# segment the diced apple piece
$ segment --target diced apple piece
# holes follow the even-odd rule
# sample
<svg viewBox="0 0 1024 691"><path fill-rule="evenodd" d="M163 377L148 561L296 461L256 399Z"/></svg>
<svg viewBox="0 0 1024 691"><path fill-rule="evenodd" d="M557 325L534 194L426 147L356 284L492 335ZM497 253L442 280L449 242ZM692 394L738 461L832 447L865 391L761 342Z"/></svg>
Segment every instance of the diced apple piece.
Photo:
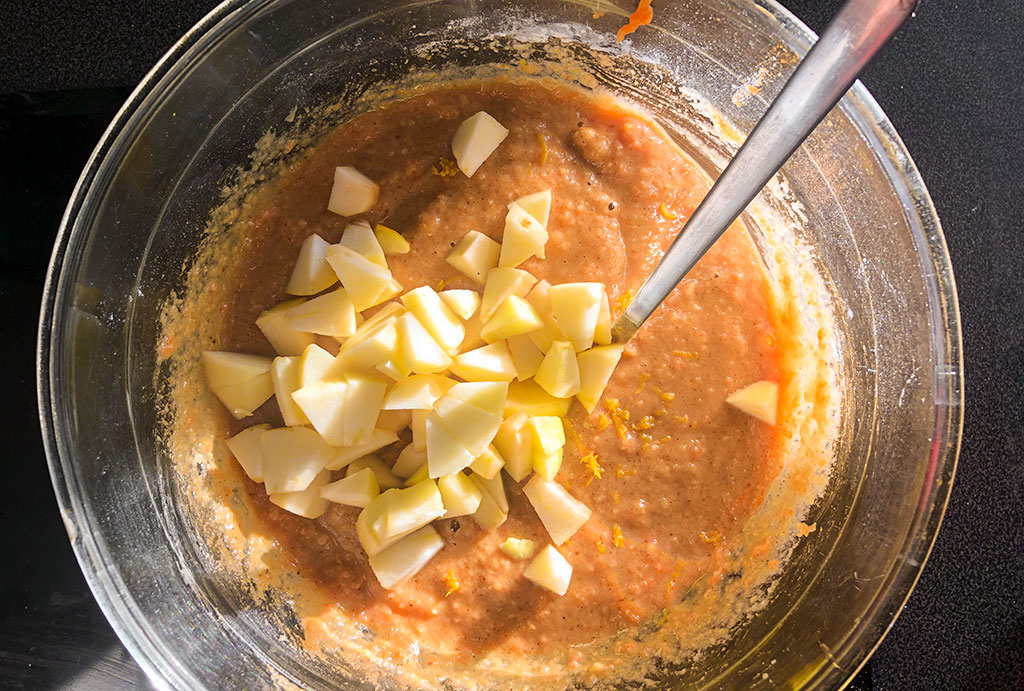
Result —
<svg viewBox="0 0 1024 691"><path fill-rule="evenodd" d="M369 563L381 586L386 589L392 589L421 570L444 546L444 541L432 526L426 526L369 558Z"/></svg>
<svg viewBox="0 0 1024 691"><path fill-rule="evenodd" d="M607 345L605 346L596 346L577 355L580 381L580 391L576 394L578 399L588 413L593 412L624 350L622 345Z"/></svg>
<svg viewBox="0 0 1024 691"><path fill-rule="evenodd" d="M398 336L403 362L406 368L414 374L433 374L447 369L451 363L451 358L434 339L414 314L407 312L397 319Z"/></svg>
<svg viewBox="0 0 1024 691"><path fill-rule="evenodd" d="M441 494L446 511L443 518L451 518L476 513L481 500L481 490L462 472L439 478L436 484Z"/></svg>
<svg viewBox="0 0 1024 691"><path fill-rule="evenodd" d="M542 327L543 323L533 307L524 299L515 295L508 295L481 330L481 338L490 343L515 336L529 333Z"/></svg>
<svg viewBox="0 0 1024 691"><path fill-rule="evenodd" d="M500 472L505 462L492 443L487 449L470 464L469 468L475 473L486 479L491 479Z"/></svg>
<svg viewBox="0 0 1024 691"><path fill-rule="evenodd" d="M417 450L412 444L408 444L400 453L391 469L392 473L400 477L407 478L411 477L419 468L427 464L427 455L425 451Z"/></svg>
<svg viewBox="0 0 1024 691"><path fill-rule="evenodd" d="M480 294L472 290L460 289L450 289L439 292L439 296L446 306L463 321L467 320L475 314L480 305L481 301Z"/></svg>
<svg viewBox="0 0 1024 691"><path fill-rule="evenodd" d="M591 510L568 493L560 484L535 474L523 488L524 493L537 513L555 545L561 545L579 530L591 516Z"/></svg>
<svg viewBox="0 0 1024 691"><path fill-rule="evenodd" d="M604 291L604 296L600 304L600 309L594 335L594 343L597 345L610 345L612 340L611 333L612 323L608 296L606 291Z"/></svg>
<svg viewBox="0 0 1024 691"><path fill-rule="evenodd" d="M330 471L323 470L313 479L304 490L295 492L277 493L271 493L268 498L272 503L285 510L297 515L310 519L319 518L328 508L328 503L321 495L322 488L330 482Z"/></svg>
<svg viewBox="0 0 1024 691"><path fill-rule="evenodd" d="M371 468L367 467L355 473L350 472L346 477L324 486L320 491L321 497L330 502L365 508L378 496L380 491L377 476Z"/></svg>
<svg viewBox="0 0 1024 691"><path fill-rule="evenodd" d="M430 286L422 286L407 292L401 296L401 300L406 309L414 315L439 345L450 355L455 354L465 335L465 329L460 320L444 303L438 294Z"/></svg>
<svg viewBox="0 0 1024 691"><path fill-rule="evenodd" d="M294 330L307 332L340 338L351 336L356 330L355 310L346 290L341 288L307 301L288 310L285 316L286 324Z"/></svg>
<svg viewBox="0 0 1024 691"><path fill-rule="evenodd" d="M447 263L471 279L480 283L484 283L490 271L498 265L501 249L500 244L487 236L475 230L471 230L461 239L449 253L446 258Z"/></svg>
<svg viewBox="0 0 1024 691"><path fill-rule="evenodd" d="M538 585L551 591L563 597L567 591L571 578L573 569L567 560L551 545L547 545L531 562L523 572L524 577Z"/></svg>
<svg viewBox="0 0 1024 691"><path fill-rule="evenodd" d="M335 363L326 375L330 377L343 376L349 372L369 370L397 356L399 352L399 346L397 332L397 320L392 317L374 325L367 331L361 326L357 333L342 345Z"/></svg>
<svg viewBox="0 0 1024 691"><path fill-rule="evenodd" d="M444 423L435 411L430 411L425 418L425 431L429 473L430 478L436 478L458 472L470 465L475 456L461 444L453 432Z"/></svg>
<svg viewBox="0 0 1024 691"><path fill-rule="evenodd" d="M424 410L431 409L435 401L447 392L456 382L444 376L428 374L415 374L394 385L385 398L382 410L408 410L419 409Z"/></svg>
<svg viewBox="0 0 1024 691"><path fill-rule="evenodd" d="M506 555L513 559L520 560L528 559L533 556L538 546L537 542L529 539L525 539L510 537L500 544L500 548Z"/></svg>
<svg viewBox="0 0 1024 691"><path fill-rule="evenodd" d="M523 412L530 415L551 415L563 417L567 415L572 402L572 398L561 398L550 395L534 381L510 382L504 413L507 417L518 412Z"/></svg>
<svg viewBox="0 0 1024 691"><path fill-rule="evenodd" d="M545 246L548 239L548 234L544 226L528 212L514 202L510 207L506 216L498 267L515 267L533 255L543 259L545 255Z"/></svg>
<svg viewBox="0 0 1024 691"><path fill-rule="evenodd" d="M504 469L514 481L520 481L526 478L533 470L532 453L532 440L530 431L527 427L528 415L524 412L517 412L504 420L494 438L493 445L504 461Z"/></svg>
<svg viewBox="0 0 1024 691"><path fill-rule="evenodd" d="M384 515L383 533L378 533L383 540L406 534L423 526L444 515L445 507L437 484L431 479L397 491L391 498Z"/></svg>
<svg viewBox="0 0 1024 691"><path fill-rule="evenodd" d="M401 292L401 287L386 268L380 266L350 248L340 245L331 245L327 252L327 260L343 285L356 311L363 311L392 298Z"/></svg>
<svg viewBox="0 0 1024 691"><path fill-rule="evenodd" d="M470 453L470 458L463 467L465 467L484 451L491 442L502 421L501 412L496 413L484 410L456 398L449 394L441 398L435 403L434 412L463 448Z"/></svg>
<svg viewBox="0 0 1024 691"><path fill-rule="evenodd" d="M425 463L421 466L404 481L405 487L410 487L424 481L430 480L429 473L429 467L427 463Z"/></svg>
<svg viewBox="0 0 1024 691"><path fill-rule="evenodd" d="M531 290L526 297L527 301L532 305L542 320L543 326L539 329L529 333L529 337L542 353L546 353L554 340L564 340L564 336L556 324L553 311L551 305L549 293L551 286L546 280L540 280Z"/></svg>
<svg viewBox="0 0 1024 691"><path fill-rule="evenodd" d="M379 244L386 255L407 254L411 248L410 243L402 235L392 228L379 224L375 224L373 231Z"/></svg>
<svg viewBox="0 0 1024 691"><path fill-rule="evenodd" d="M486 346L465 352L455 357L450 367L451 373L467 381L510 381L516 377L517 372L511 353L503 340Z"/></svg>
<svg viewBox="0 0 1024 691"><path fill-rule="evenodd" d="M525 297L537 281L535 277L523 270L511 268L495 268L488 273L480 304L479 316L485 324L489 321L494 313L509 296Z"/></svg>
<svg viewBox="0 0 1024 691"><path fill-rule="evenodd" d="M562 450L565 444L565 438L563 422L561 418L552 416L536 416L529 419L528 424L532 440L532 463L534 471L546 479L553 480L560 467L562 459Z"/></svg>
<svg viewBox="0 0 1024 691"><path fill-rule="evenodd" d="M383 525L383 517L390 503L391 499L399 489L389 489L379 494L377 498L371 501L365 509L359 513L355 525L357 538L365 551L371 557L399 539L394 538L385 542L375 531L373 525Z"/></svg>
<svg viewBox="0 0 1024 691"><path fill-rule="evenodd" d="M541 191L524 196L516 200L509 204L509 209L514 205L519 206L539 222L540 225L546 228L548 223L552 197L550 189Z"/></svg>
<svg viewBox="0 0 1024 691"><path fill-rule="evenodd" d="M328 205L328 210L342 216L353 216L366 212L376 203L379 193L378 185L350 165L335 168L333 185Z"/></svg>
<svg viewBox="0 0 1024 691"><path fill-rule="evenodd" d="M403 480L392 473L385 463L373 454L369 454L358 459L349 464L346 471L346 478L367 469L374 473L379 488L388 489L403 486Z"/></svg>
<svg viewBox="0 0 1024 691"><path fill-rule="evenodd" d="M493 499L500 510L506 513L509 511L509 504L503 481L500 473L489 479L477 475L474 482Z"/></svg>
<svg viewBox="0 0 1024 691"><path fill-rule="evenodd" d="M246 354L214 351L205 351L202 356L204 371L209 388L228 409L235 418L240 419L250 415L273 395L273 384L270 373L272 362L270 358Z"/></svg>
<svg viewBox="0 0 1024 691"><path fill-rule="evenodd" d="M230 438L226 440L227 447L252 481L262 483L264 479L261 438L263 433L271 428L267 423L249 427Z"/></svg>
<svg viewBox="0 0 1024 691"><path fill-rule="evenodd" d="M486 344L481 335L483 324L478 315L475 315L467 320L464 325L466 329L466 335L461 346L461 351L466 351L471 350Z"/></svg>
<svg viewBox="0 0 1024 691"><path fill-rule="evenodd" d="M376 428L397 432L411 426L412 416L410 410L384 410L382 409L377 419Z"/></svg>
<svg viewBox="0 0 1024 691"><path fill-rule="evenodd" d="M309 344L299 359L299 388L318 382L323 378L334 362L335 357L329 352L317 344Z"/></svg>
<svg viewBox="0 0 1024 691"><path fill-rule="evenodd" d="M496 529L506 521L508 515L507 511L503 510L491 495L484 484L484 478L474 474L469 477L477 486L481 492L481 499L480 504L477 510L473 515L474 520L486 531L492 531Z"/></svg>
<svg viewBox="0 0 1024 691"><path fill-rule="evenodd" d="M366 222L358 221L347 225L340 240L339 244L348 248L360 254L375 264L385 269L388 267L384 252L374 232Z"/></svg>
<svg viewBox="0 0 1024 691"><path fill-rule="evenodd" d="M277 402L286 426L297 426L310 424L306 416L292 398L292 393L300 388L299 357L276 357L273 362L271 370L271 376L274 387L275 398Z"/></svg>
<svg viewBox="0 0 1024 691"><path fill-rule="evenodd" d="M343 379L339 381L321 381L299 389L292 394L292 398L326 442L335 446L346 446L345 425L349 383Z"/></svg>
<svg viewBox="0 0 1024 691"><path fill-rule="evenodd" d="M730 394L726 399L727 403L748 414L773 426L776 424L776 420L778 404L778 383L769 381L758 381Z"/></svg>
<svg viewBox="0 0 1024 691"><path fill-rule="evenodd" d="M426 452L427 448L426 439L426 417L432 411L428 410L412 410L412 423L410 427L412 434L412 445L416 450Z"/></svg>
<svg viewBox="0 0 1024 691"><path fill-rule="evenodd" d="M366 455L377 451L398 441L398 435L393 431L376 428L365 442L336 449L326 467L330 470L339 470L353 461Z"/></svg>
<svg viewBox="0 0 1024 691"><path fill-rule="evenodd" d="M375 430L375 426L387 388L387 383L379 377L366 375L349 375L347 379L348 385L348 397L346 401L345 440L342 444L349 446L359 444L367 441Z"/></svg>
<svg viewBox="0 0 1024 691"><path fill-rule="evenodd" d="M535 375L544 357L544 353L540 351L534 343L529 334L521 334L507 339L507 344L516 372L516 378L521 381L531 378Z"/></svg>
<svg viewBox="0 0 1024 691"><path fill-rule="evenodd" d="M506 382L465 382L455 384L448 392L449 396L476 407L501 419L509 386Z"/></svg>
<svg viewBox="0 0 1024 691"><path fill-rule="evenodd" d="M402 381L411 374L404 366L399 352L383 362L377 364L374 368L379 372L396 382Z"/></svg>
<svg viewBox="0 0 1024 691"><path fill-rule="evenodd" d="M294 356L301 355L306 348L314 342L314 334L307 331L298 331L291 326L287 317L290 309L301 305L304 301L300 298L286 301L272 308L261 313L255 323L280 356Z"/></svg>
<svg viewBox="0 0 1024 691"><path fill-rule="evenodd" d="M590 348L593 344L595 333L602 304L606 300L604 286L600 283L567 283L550 286L549 297L556 322L560 330L571 343L577 352Z"/></svg>
<svg viewBox="0 0 1024 691"><path fill-rule="evenodd" d="M397 318L404 314L406 310L399 302L389 302L380 306L371 316L367 317L352 338L359 338L361 334L370 332L376 325L388 320L392 317Z"/></svg>
<svg viewBox="0 0 1024 691"><path fill-rule="evenodd" d="M333 451L316 432L306 427L287 427L267 430L260 436L263 463L264 483L268 494L299 492L305 490L317 475L323 471L331 457Z"/></svg>
<svg viewBox="0 0 1024 691"><path fill-rule="evenodd" d="M558 398L566 398L576 395L580 390L580 375L576 355L572 345L567 341L555 341L545 357L534 379L546 392Z"/></svg>
<svg viewBox="0 0 1024 691"><path fill-rule="evenodd" d="M289 294L302 296L313 295L327 289L337 282L337 277L326 261L326 252L329 244L317 234L311 234L303 243L285 291ZM290 355L296 353L281 353Z"/></svg>
<svg viewBox="0 0 1024 691"><path fill-rule="evenodd" d="M454 134L452 142L452 152L460 169L468 177L472 177L487 158L492 154L508 135L509 131L490 115L481 110L461 123Z"/></svg>

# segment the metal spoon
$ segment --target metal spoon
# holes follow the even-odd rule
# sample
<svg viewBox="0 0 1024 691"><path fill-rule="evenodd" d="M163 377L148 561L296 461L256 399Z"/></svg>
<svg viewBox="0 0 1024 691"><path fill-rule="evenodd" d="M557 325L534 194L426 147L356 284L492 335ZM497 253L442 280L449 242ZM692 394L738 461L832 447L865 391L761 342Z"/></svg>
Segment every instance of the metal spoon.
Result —
<svg viewBox="0 0 1024 691"><path fill-rule="evenodd" d="M613 326L613 342L627 342L674 288L758 193L847 91L865 67L913 13L918 0L849 0L817 41L672 243L658 264Z"/></svg>

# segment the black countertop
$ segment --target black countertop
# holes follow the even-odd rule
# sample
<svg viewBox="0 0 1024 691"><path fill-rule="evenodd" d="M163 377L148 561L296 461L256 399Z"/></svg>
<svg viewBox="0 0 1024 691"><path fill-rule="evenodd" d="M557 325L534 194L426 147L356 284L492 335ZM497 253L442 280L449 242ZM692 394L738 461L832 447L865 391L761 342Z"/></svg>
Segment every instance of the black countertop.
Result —
<svg viewBox="0 0 1024 691"><path fill-rule="evenodd" d="M959 289L966 359L966 423L960 464L945 522L921 581L892 630L853 685L859 689L1024 689L1024 407L1020 382L1024 372L1024 186L1019 168L1024 149L1024 5L1019 0L923 1L914 19L862 78L897 128L921 171L942 219ZM38 428L34 383L34 332L46 264L63 209L84 162L129 89L180 35L215 4L210 0L36 0L30 3L0 2L0 266L0 318L8 333L0 342L0 363L7 362L2 442L10 477L0 485L0 554L6 555L0 576L0 688L121 688L147 684L94 602L75 561L54 501ZM839 7L839 0L789 0L786 5L818 32Z"/></svg>

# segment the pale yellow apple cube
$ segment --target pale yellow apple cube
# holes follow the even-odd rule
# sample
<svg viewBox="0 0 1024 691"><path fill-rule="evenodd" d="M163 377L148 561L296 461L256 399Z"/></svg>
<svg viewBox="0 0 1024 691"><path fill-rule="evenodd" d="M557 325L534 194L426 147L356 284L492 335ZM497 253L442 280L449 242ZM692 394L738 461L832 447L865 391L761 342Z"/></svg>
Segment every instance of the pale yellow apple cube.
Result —
<svg viewBox="0 0 1024 691"><path fill-rule="evenodd" d="M383 429L375 429L366 441L355 445L336 448L332 457L326 467L330 470L339 470L359 458L382 449L398 441L398 436L394 431Z"/></svg>
<svg viewBox="0 0 1024 691"><path fill-rule="evenodd" d="M551 188L527 195L513 201L509 206L510 209L513 205L519 206L537 220L540 225L547 228L552 199Z"/></svg>
<svg viewBox="0 0 1024 691"><path fill-rule="evenodd" d="M327 208L332 212L342 216L353 216L366 212L376 203L379 193L378 185L350 165L335 168L333 184Z"/></svg>
<svg viewBox="0 0 1024 691"><path fill-rule="evenodd" d="M451 311L433 288L426 286L422 286L408 292L401 296L401 300L406 309L414 315L439 345L450 355L456 352L465 335L465 329L460 319Z"/></svg>
<svg viewBox="0 0 1024 691"><path fill-rule="evenodd" d="M533 540L513 537L510 537L501 543L500 548L506 555L513 559L520 560L528 559L534 555L538 546L537 542Z"/></svg>
<svg viewBox="0 0 1024 691"><path fill-rule="evenodd" d="M435 401L443 395L455 385L455 381L442 375L426 374L415 374L402 381L395 384L388 393L382 406L382 410L427 410L432 408Z"/></svg>
<svg viewBox="0 0 1024 691"><path fill-rule="evenodd" d="M481 330L481 336L486 342L491 343L516 336L529 333L542 327L543 323L533 307L524 299L515 295L508 295Z"/></svg>
<svg viewBox="0 0 1024 691"><path fill-rule="evenodd" d="M386 589L393 589L420 571L444 546L444 541L432 526L426 526L418 531L405 537L394 544L370 557L369 563L380 585Z"/></svg>
<svg viewBox="0 0 1024 691"><path fill-rule="evenodd" d="M429 467L427 463L424 463L404 481L404 487L410 487L424 481L430 480L429 471Z"/></svg>
<svg viewBox="0 0 1024 691"><path fill-rule="evenodd" d="M523 487L524 493L551 537L555 545L561 545L579 530L591 516L591 510L572 496L561 485L536 474Z"/></svg>
<svg viewBox="0 0 1024 691"><path fill-rule="evenodd" d="M546 392L535 380L513 382L509 384L504 413L506 417L518 412L523 412L530 415L552 415L562 417L567 415L573 399L556 397Z"/></svg>
<svg viewBox="0 0 1024 691"><path fill-rule="evenodd" d="M371 471L375 476L378 487L384 489L394 488L403 486L403 480L391 472L387 465L378 457L372 454L369 454L354 461L347 466L346 473L346 478L367 469Z"/></svg>
<svg viewBox="0 0 1024 691"><path fill-rule="evenodd" d="M270 372L273 361L269 358L247 354L213 351L205 351L202 355L202 361L207 384L211 390L235 418L240 419L250 415L273 395L273 384Z"/></svg>
<svg viewBox="0 0 1024 691"><path fill-rule="evenodd" d="M610 345L606 346L596 346L577 355L580 381L580 389L576 396L588 413L593 412L597 405L618 363L623 351L623 345Z"/></svg>
<svg viewBox="0 0 1024 691"><path fill-rule="evenodd" d="M374 233L378 242L386 255L392 255L405 254L410 251L411 247L409 242L402 235L392 228L377 223L374 227Z"/></svg>
<svg viewBox="0 0 1024 691"><path fill-rule="evenodd" d="M476 457L483 453L492 440L502 421L501 414L483 410L454 397L449 394L437 400L433 412L441 421L446 429L450 431L459 445L469 453L469 458L458 470L468 466ZM430 431L428 427L428 461L430 460L429 445ZM434 465L432 468L431 477L440 477L434 475Z"/></svg>
<svg viewBox="0 0 1024 691"><path fill-rule="evenodd" d="M474 520L485 530L490 532L495 530L504 523L508 516L507 510L503 510L489 492L484 484L484 478L474 474L469 477L481 491L481 499L479 507L473 515Z"/></svg>
<svg viewBox="0 0 1024 691"><path fill-rule="evenodd" d="M382 248L369 224L363 221L357 221L347 225L340 240L339 244L348 248L360 254L378 266L387 269L388 265Z"/></svg>
<svg viewBox="0 0 1024 691"><path fill-rule="evenodd" d="M500 455L504 462L504 469L514 481L520 481L526 478L533 470L532 454L532 440L530 431L527 427L528 415L521 411L512 414L503 421L498 430L493 441L493 446Z"/></svg>
<svg viewBox="0 0 1024 691"><path fill-rule="evenodd" d="M350 472L343 478L322 487L320 491L321 497L330 502L363 508L369 505L379 494L379 485L373 469L366 467L355 473Z"/></svg>
<svg viewBox="0 0 1024 691"><path fill-rule="evenodd" d="M310 519L318 518L327 510L328 502L321 495L322 488L330 482L330 472L325 470L315 477L304 490L300 491L283 493L273 493L269 495L269 500L279 507L294 514Z"/></svg>
<svg viewBox="0 0 1024 691"><path fill-rule="evenodd" d="M745 413L774 426L776 422L778 403L778 383L770 381L758 381L732 393L726 398L726 402Z"/></svg>
<svg viewBox="0 0 1024 691"><path fill-rule="evenodd" d="M507 344L516 372L516 378L521 381L532 378L536 374L545 355L535 344L531 338L531 334L522 334L507 339Z"/></svg>
<svg viewBox="0 0 1024 691"><path fill-rule="evenodd" d="M479 111L461 123L454 134L452 142L452 152L460 169L468 177L472 177L487 158L494 152L507 136L509 131L490 115L484 111Z"/></svg>
<svg viewBox="0 0 1024 691"><path fill-rule="evenodd" d="M461 319L465 321L469 319L475 314L481 303L481 299L480 294L474 291L465 289L450 289L441 291L439 295L441 299L448 308Z"/></svg>
<svg viewBox="0 0 1024 691"><path fill-rule="evenodd" d="M524 577L538 585L547 589L560 596L564 596L570 583L573 569L567 560L552 546L548 545L535 557L523 572Z"/></svg>
<svg viewBox="0 0 1024 691"><path fill-rule="evenodd" d="M451 358L434 339L413 313L407 312L397 319L398 336L404 365L413 374L431 374L441 372L447 369L451 363Z"/></svg>
<svg viewBox="0 0 1024 691"><path fill-rule="evenodd" d="M568 398L577 394L580 390L580 376L575 349L569 341L555 341L545 356L533 380L548 393L557 398Z"/></svg>
<svg viewBox="0 0 1024 691"><path fill-rule="evenodd" d="M512 204L506 216L498 267L514 267L533 256L543 259L545 255L545 246L548 239L548 234L544 226L530 214L517 204Z"/></svg>
<svg viewBox="0 0 1024 691"><path fill-rule="evenodd" d="M396 433L411 426L412 418L411 410L386 410L382 408L376 423L376 428L396 432Z"/></svg>
<svg viewBox="0 0 1024 691"><path fill-rule="evenodd" d="M304 427L287 427L265 430L260 438L263 464L264 482L268 494L300 492L306 489L310 484L325 468L332 455L332 450L314 430Z"/></svg>
<svg viewBox="0 0 1024 691"><path fill-rule="evenodd" d="M475 513L479 506L482 495L481 490L462 472L438 478L437 484L446 510L443 519L451 518Z"/></svg>
<svg viewBox="0 0 1024 691"><path fill-rule="evenodd" d="M376 264L357 252L342 245L331 245L327 251L327 260L338 277L352 302L355 310L361 312L390 299L402 291L401 285L394 279L389 270Z"/></svg>
<svg viewBox="0 0 1024 691"><path fill-rule="evenodd" d="M299 367L300 373L299 378L300 388L322 380L335 361L335 356L320 346L314 343L306 347L299 360Z"/></svg>
<svg viewBox="0 0 1024 691"><path fill-rule="evenodd" d="M391 469L392 473L400 477L407 478L411 477L419 468L426 466L427 462L427 455L425 450L417 450L411 443L403 448Z"/></svg>
<svg viewBox="0 0 1024 691"><path fill-rule="evenodd" d="M566 283L551 286L548 294L555 320L560 330L572 344L577 352L592 347L602 305L606 300L604 285L600 283Z"/></svg>
<svg viewBox="0 0 1024 691"><path fill-rule="evenodd" d="M429 474L432 479L455 473L469 466L475 456L461 444L453 432L444 423L438 414L434 411L430 411L425 417L425 432Z"/></svg>
<svg viewBox="0 0 1024 691"><path fill-rule="evenodd" d="M226 444L233 455L250 479L260 484L264 481L261 441L262 433L270 429L270 424L259 424L247 428L236 435L226 440Z"/></svg>
<svg viewBox="0 0 1024 691"><path fill-rule="evenodd" d="M302 244L297 259L285 290L287 294L304 296L313 295L329 288L338 281L337 277L326 260L326 254L329 244L317 234L312 234ZM287 355L295 353L280 353Z"/></svg>
<svg viewBox="0 0 1024 691"><path fill-rule="evenodd" d="M500 472L504 465L504 461L492 442L487 449L470 464L469 469L485 479L490 479Z"/></svg>
<svg viewBox="0 0 1024 691"><path fill-rule="evenodd" d="M528 333L530 339L542 353L546 353L550 348L554 340L565 340L565 337L559 329L556 323L550 301L549 293L551 286L546 280L540 280L525 297L541 318L543 323L541 328Z"/></svg>
<svg viewBox="0 0 1024 691"><path fill-rule="evenodd" d="M489 345L465 352L455 357L450 367L451 374L468 381L510 381L516 377L517 371L511 353L503 340Z"/></svg>
<svg viewBox="0 0 1024 691"><path fill-rule="evenodd" d="M498 418L502 417L509 384L504 382L460 382L451 387L448 392L449 396L476 407Z"/></svg>
<svg viewBox="0 0 1024 691"><path fill-rule="evenodd" d="M305 301L300 298L286 301L260 314L256 321L257 326L274 348L279 355L288 356L294 356L301 355L306 348L314 342L315 337L313 333L306 331L298 331L291 326L287 317L289 309L301 305Z"/></svg>
<svg viewBox="0 0 1024 691"><path fill-rule="evenodd" d="M310 424L309 420L292 398L292 393L301 387L299 361L299 357L276 357L273 362L271 370L271 376L274 387L275 398L286 426L297 426Z"/></svg>
<svg viewBox="0 0 1024 691"><path fill-rule="evenodd" d="M500 244L478 231L471 230L461 239L449 253L446 258L447 263L471 279L483 284L489 274L498 264L500 253Z"/></svg>
<svg viewBox="0 0 1024 691"><path fill-rule="evenodd" d="M481 299L481 304L478 313L482 322L486 324L495 312L509 296L525 297L537 282L536 278L527 271L513 268L494 268L488 273Z"/></svg>
<svg viewBox="0 0 1024 691"><path fill-rule="evenodd" d="M383 531L380 535L384 540L406 534L423 526L444 515L445 507L437 484L429 479L406 488L398 490L391 498L384 515Z"/></svg>

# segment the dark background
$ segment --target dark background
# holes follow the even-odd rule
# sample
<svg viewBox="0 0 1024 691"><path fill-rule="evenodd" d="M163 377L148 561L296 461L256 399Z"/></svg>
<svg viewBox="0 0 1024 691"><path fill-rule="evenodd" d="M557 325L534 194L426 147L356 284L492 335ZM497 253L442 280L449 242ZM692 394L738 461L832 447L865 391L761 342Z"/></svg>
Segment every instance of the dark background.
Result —
<svg viewBox="0 0 1024 691"><path fill-rule="evenodd" d="M1024 5L1021 0L923 1L914 19L862 78L897 128L921 171L942 219L959 289L966 358L966 423L960 464L946 520L925 571L903 614L852 688L859 689L1024 689L1024 409L1019 382L1024 373L1024 245L1022 241L1024 128ZM34 390L34 335L45 270L61 214L84 162L128 91L173 42L215 4L210 0L36 0L29 2L0 1L0 326L0 363L7 363L0 386L5 399L0 441L8 479L0 487L0 688L125 687L146 683L95 604L74 559L54 501L39 433ZM788 0L785 4L818 32L839 7L839 0Z"/></svg>

